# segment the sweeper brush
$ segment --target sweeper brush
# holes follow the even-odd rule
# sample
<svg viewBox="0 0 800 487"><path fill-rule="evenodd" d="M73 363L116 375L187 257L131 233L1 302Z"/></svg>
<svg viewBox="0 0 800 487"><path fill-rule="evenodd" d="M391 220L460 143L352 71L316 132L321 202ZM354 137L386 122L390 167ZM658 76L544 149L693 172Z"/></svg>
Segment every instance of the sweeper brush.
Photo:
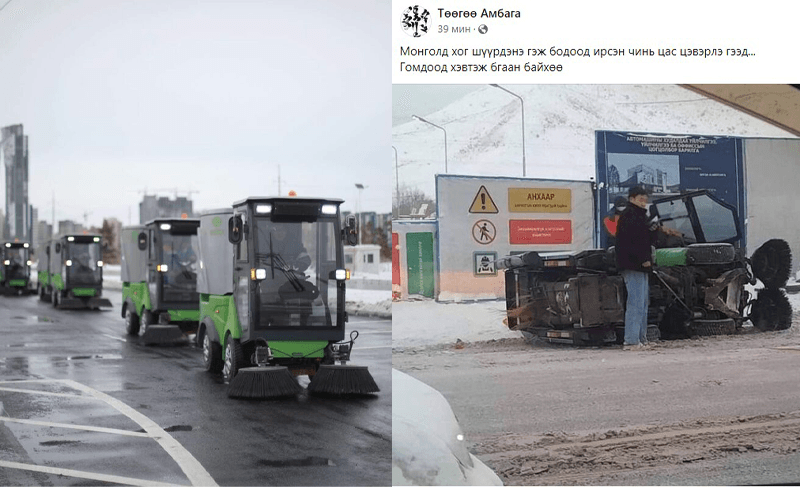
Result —
<svg viewBox="0 0 800 487"><path fill-rule="evenodd" d="M230 382L227 391L227 395L232 398L263 399L296 395L302 391L302 387L297 382L286 366L254 366L240 369Z"/></svg>
<svg viewBox="0 0 800 487"><path fill-rule="evenodd" d="M173 325L148 325L140 338L140 342L146 345L172 345L188 343L188 339L181 330L179 326Z"/></svg>
<svg viewBox="0 0 800 487"><path fill-rule="evenodd" d="M317 394L352 395L372 394L381 391L378 387L366 366L349 365L341 364L336 364L332 365L321 365L308 386L308 391Z"/></svg>
<svg viewBox="0 0 800 487"><path fill-rule="evenodd" d="M331 344L330 349L334 363L330 364L321 364L307 388L310 393L342 395L363 395L381 392L366 366L348 365L353 345L358 336L358 332L354 330L350 335L350 340ZM341 362L336 365L336 361Z"/></svg>

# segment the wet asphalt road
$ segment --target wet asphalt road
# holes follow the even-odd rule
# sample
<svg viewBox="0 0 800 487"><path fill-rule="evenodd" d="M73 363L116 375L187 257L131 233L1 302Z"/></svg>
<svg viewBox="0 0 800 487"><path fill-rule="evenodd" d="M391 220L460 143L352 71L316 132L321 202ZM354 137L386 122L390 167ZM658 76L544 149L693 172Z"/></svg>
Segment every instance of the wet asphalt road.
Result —
<svg viewBox="0 0 800 487"><path fill-rule="evenodd" d="M107 311L58 311L34 296L0 298L0 485L71 485L158 482L183 485L216 483L222 485L390 485L391 415L391 320L352 317L347 330L357 329L361 334L353 350L353 364L367 365L382 392L372 397L345 398L309 396L305 391L295 398L260 401L229 400L221 377L208 374L202 369L201 350L192 345L176 347L147 347L125 334L120 311L120 292L106 291L115 308ZM307 378L301 377L300 385L307 385Z"/></svg>

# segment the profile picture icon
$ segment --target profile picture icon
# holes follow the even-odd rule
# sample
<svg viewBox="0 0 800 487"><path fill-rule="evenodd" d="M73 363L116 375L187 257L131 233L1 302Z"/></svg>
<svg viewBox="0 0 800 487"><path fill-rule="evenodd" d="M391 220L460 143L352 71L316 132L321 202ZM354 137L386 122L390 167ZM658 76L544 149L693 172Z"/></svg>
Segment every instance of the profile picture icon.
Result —
<svg viewBox="0 0 800 487"><path fill-rule="evenodd" d="M412 37L421 37L428 32L428 23L430 15L429 11L417 5L415 5L403 11L401 24L404 32Z"/></svg>

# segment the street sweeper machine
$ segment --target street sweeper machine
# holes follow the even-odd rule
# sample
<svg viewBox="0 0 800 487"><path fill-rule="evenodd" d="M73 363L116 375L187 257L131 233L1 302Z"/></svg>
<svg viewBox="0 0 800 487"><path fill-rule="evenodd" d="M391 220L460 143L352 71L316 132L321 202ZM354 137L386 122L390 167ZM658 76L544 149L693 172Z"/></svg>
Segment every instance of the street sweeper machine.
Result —
<svg viewBox="0 0 800 487"><path fill-rule="evenodd" d="M31 288L30 284L31 268L30 244L26 242L4 242L0 248L0 260L3 264L0 267L0 292L4 294L19 294L28 293Z"/></svg>
<svg viewBox="0 0 800 487"><path fill-rule="evenodd" d="M251 198L234 203L232 208L207 212L201 215L199 233L200 267L197 288L200 294L200 322L197 335L198 345L202 345L204 367L211 372L222 372L230 397L259 398L293 395L303 390L294 377L305 374L311 379L309 392L339 394L368 394L380 391L366 367L347 364L357 333L353 330L346 341L345 282L350 275L343 265L343 240L352 245L357 244L356 219L349 216L345 229L341 228L339 207L342 200L311 198Z"/></svg>
<svg viewBox="0 0 800 487"><path fill-rule="evenodd" d="M103 280L103 269L101 235L65 235L51 241L45 249L45 256L40 259L47 263L47 278L42 281L47 283L39 286L40 299L44 300L49 297L54 307L65 309L80 309L84 308L95 309L112 306L111 302L102 296Z"/></svg>
<svg viewBox="0 0 800 487"><path fill-rule="evenodd" d="M655 200L650 209L651 223L679 230L683 237L661 236L653 254L653 270L650 274L650 299L648 315L648 337L683 338L688 336L730 334L740 330L747 320L762 331L781 330L791 327L793 309L781 288L786 284L791 270L791 252L787 242L780 239L768 240L747 259L735 209L704 190ZM545 253L529 252L500 259L496 265L505 271L508 328L548 341L581 344L596 344L606 342L621 342L624 326L626 291L623 279L616 268L615 248L573 252ZM745 286L757 284L757 279L764 283L754 299Z"/></svg>
<svg viewBox="0 0 800 487"><path fill-rule="evenodd" d="M199 219L156 219L140 226L130 226L122 229L121 240L122 255L121 278L123 282L122 295L122 316L125 320L126 332L130 335L140 335L141 342L148 345L159 344L175 344L187 341L186 334L193 333L197 330L199 300L197 290L198 243L197 234Z"/></svg>

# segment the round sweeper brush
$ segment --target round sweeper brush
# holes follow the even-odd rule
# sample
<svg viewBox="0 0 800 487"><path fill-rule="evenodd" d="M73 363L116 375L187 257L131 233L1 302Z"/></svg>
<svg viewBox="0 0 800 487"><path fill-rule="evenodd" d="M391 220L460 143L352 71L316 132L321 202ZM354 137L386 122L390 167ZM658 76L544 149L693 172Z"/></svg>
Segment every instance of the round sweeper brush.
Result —
<svg viewBox="0 0 800 487"><path fill-rule="evenodd" d="M789 245L785 240L779 239L773 239L766 242L754 252L750 259L754 276L763 282L766 288L771 289L777 289L783 287L786 283L790 276L791 268L791 250Z"/></svg>
<svg viewBox="0 0 800 487"><path fill-rule="evenodd" d="M788 299L781 289L763 289L758 292L758 298L753 302L749 318L755 327L762 331L775 331L788 329L792 323L792 308Z"/></svg>
<svg viewBox="0 0 800 487"><path fill-rule="evenodd" d="M262 367L249 367L240 369L230 382L227 391L228 396L232 398L261 399L296 395L302 391L302 387L297 382L286 366L264 366Z"/></svg>
<svg viewBox="0 0 800 487"><path fill-rule="evenodd" d="M379 392L380 390L368 370L367 366L347 365L337 365L321 365L314 376L307 388L309 392L319 394L348 395L353 395L370 394Z"/></svg>

